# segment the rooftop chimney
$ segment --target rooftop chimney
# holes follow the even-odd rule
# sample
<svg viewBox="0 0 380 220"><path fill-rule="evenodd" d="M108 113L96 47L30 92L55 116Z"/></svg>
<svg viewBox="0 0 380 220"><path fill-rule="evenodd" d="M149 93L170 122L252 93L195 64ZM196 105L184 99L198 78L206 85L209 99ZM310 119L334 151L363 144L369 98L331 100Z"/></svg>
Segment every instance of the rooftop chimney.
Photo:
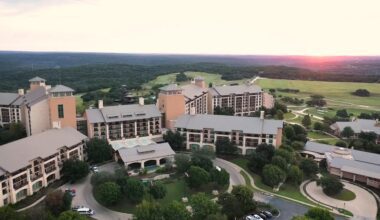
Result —
<svg viewBox="0 0 380 220"><path fill-rule="evenodd" d="M190 115L195 115L196 113L195 107L191 107L190 110Z"/></svg>
<svg viewBox="0 0 380 220"><path fill-rule="evenodd" d="M139 97L139 105L143 106L144 104L144 98L143 97Z"/></svg>
<svg viewBox="0 0 380 220"><path fill-rule="evenodd" d="M206 88L206 86L205 82L203 78L198 76L199 77L195 77L194 81L195 85L196 85L201 88Z"/></svg>
<svg viewBox="0 0 380 220"><path fill-rule="evenodd" d="M263 120L264 120L265 112L266 111L260 111L260 119Z"/></svg>
<svg viewBox="0 0 380 220"><path fill-rule="evenodd" d="M20 96L24 95L24 89L18 89L18 93Z"/></svg>
<svg viewBox="0 0 380 220"><path fill-rule="evenodd" d="M98 108L101 109L104 107L103 104L103 100L98 100Z"/></svg>

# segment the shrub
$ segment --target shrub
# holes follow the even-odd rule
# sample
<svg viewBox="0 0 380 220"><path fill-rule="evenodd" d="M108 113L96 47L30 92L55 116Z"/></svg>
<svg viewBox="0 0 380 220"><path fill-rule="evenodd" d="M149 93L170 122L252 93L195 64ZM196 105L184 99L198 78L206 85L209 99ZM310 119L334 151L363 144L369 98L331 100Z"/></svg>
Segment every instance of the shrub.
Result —
<svg viewBox="0 0 380 220"><path fill-rule="evenodd" d="M98 186L96 190L98 194L99 198L101 202L107 205L111 205L117 203L121 197L121 190L119 185L118 185L114 182L105 182Z"/></svg>

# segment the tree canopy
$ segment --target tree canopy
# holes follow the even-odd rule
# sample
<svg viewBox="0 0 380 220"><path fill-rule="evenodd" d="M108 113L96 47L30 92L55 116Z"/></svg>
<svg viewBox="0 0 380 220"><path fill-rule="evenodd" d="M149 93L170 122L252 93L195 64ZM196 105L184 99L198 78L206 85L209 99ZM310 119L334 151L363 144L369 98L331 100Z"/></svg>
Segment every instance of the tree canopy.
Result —
<svg viewBox="0 0 380 220"><path fill-rule="evenodd" d="M62 171L65 177L66 178L72 182L74 182L87 176L89 172L89 167L87 163L83 161L70 159L68 160L64 161Z"/></svg>
<svg viewBox="0 0 380 220"><path fill-rule="evenodd" d="M112 158L112 148L110 144L108 144L107 140L103 139L96 138L92 138L86 143L87 149L88 160L94 163L99 163L113 159Z"/></svg>

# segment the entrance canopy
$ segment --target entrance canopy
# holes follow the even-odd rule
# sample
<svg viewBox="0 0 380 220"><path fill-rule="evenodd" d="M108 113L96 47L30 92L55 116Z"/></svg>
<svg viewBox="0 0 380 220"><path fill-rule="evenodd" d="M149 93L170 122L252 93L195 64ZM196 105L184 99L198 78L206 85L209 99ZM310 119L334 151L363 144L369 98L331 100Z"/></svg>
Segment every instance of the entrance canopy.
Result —
<svg viewBox="0 0 380 220"><path fill-rule="evenodd" d="M158 159L174 157L175 153L172 149L168 143L163 143L159 144L152 144L144 146L138 146L130 148L121 148L118 150L120 157L123 161L125 164L129 164L137 162L143 162L149 160L156 160Z"/></svg>

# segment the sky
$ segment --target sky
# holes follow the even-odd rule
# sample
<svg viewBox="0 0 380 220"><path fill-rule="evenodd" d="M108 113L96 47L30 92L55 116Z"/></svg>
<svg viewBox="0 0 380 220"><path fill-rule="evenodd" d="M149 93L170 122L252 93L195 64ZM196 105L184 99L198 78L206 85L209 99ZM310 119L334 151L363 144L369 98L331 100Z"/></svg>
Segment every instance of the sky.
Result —
<svg viewBox="0 0 380 220"><path fill-rule="evenodd" d="M20 0L0 0L0 50L41 51L109 52L134 53L210 54L296 55L380 55L380 0L374 0L21 0Z"/></svg>

